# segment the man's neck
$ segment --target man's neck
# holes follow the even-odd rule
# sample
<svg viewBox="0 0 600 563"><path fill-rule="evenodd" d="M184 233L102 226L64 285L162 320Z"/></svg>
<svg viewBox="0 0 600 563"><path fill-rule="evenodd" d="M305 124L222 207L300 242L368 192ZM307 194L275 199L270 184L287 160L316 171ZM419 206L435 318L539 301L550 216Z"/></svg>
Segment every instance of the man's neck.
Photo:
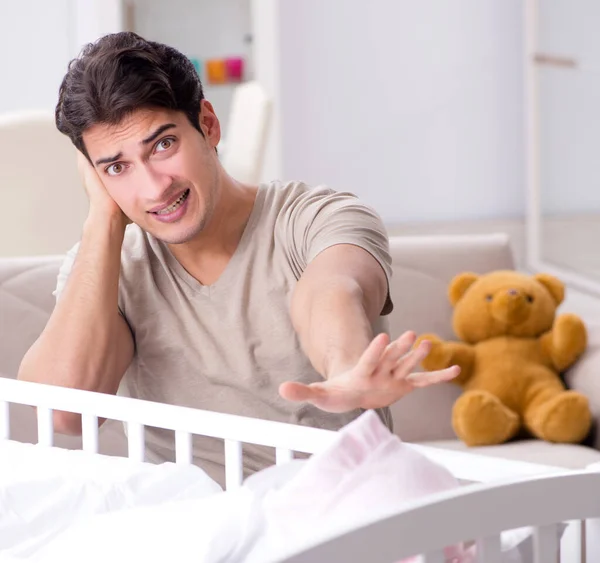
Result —
<svg viewBox="0 0 600 563"><path fill-rule="evenodd" d="M208 285L214 282L218 278L237 249L253 209L258 188L239 183L228 176L224 175L214 209L209 221L203 230L192 240L186 243L177 245L169 245L170 250L177 260L195 277L203 284Z"/></svg>

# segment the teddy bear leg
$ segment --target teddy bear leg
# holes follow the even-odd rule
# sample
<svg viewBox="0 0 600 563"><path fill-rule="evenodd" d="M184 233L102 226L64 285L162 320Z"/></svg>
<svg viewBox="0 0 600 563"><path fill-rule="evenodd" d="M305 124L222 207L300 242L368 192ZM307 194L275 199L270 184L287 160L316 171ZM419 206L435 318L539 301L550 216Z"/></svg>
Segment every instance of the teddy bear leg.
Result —
<svg viewBox="0 0 600 563"><path fill-rule="evenodd" d="M534 403L525 410L524 419L526 427L537 437L543 440L559 443L579 443L585 438L591 429L592 419L588 399L580 393L571 390L558 393L541 403Z"/></svg>
<svg viewBox="0 0 600 563"><path fill-rule="evenodd" d="M456 435L468 446L478 446L500 444L512 438L520 428L520 419L518 415L506 406L495 396L487 391L477 390L465 391L457 400L453 406L452 423Z"/></svg>

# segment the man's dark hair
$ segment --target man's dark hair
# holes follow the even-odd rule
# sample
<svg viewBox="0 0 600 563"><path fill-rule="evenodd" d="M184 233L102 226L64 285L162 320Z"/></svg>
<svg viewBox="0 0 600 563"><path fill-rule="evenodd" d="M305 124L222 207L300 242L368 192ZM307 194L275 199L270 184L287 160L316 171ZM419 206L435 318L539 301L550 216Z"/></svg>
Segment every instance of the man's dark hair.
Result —
<svg viewBox="0 0 600 563"><path fill-rule="evenodd" d="M182 111L194 127L202 134L199 121L200 104L204 97L201 81L195 68L189 59L172 47L147 40L132 32L121 32L105 36L85 46L80 55L69 63L68 70L60 86L59 97L55 112L56 125L59 130L70 138L74 145L89 158L82 139L83 131L95 124L117 124L134 111L143 108L157 108Z"/></svg>

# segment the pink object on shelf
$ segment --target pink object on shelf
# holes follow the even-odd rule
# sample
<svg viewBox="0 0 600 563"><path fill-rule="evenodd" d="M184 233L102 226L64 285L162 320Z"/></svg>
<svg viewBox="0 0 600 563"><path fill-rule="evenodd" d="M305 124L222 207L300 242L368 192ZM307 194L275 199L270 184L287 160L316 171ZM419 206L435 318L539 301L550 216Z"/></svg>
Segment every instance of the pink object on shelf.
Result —
<svg viewBox="0 0 600 563"><path fill-rule="evenodd" d="M225 59L226 72L228 80L233 81L241 81L243 77L244 60L240 57L230 57Z"/></svg>

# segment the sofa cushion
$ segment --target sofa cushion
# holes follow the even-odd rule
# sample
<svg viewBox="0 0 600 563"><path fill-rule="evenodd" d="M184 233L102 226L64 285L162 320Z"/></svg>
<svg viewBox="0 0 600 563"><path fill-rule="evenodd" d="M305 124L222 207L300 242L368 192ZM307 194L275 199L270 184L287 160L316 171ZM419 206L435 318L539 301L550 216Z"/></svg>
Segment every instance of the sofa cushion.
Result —
<svg viewBox="0 0 600 563"><path fill-rule="evenodd" d="M580 359L568 371L565 375L565 381L568 387L584 394L588 398L594 421L594 428L590 438L590 444L596 448L600 449L600 375L599 371L600 361L600 324L597 322L592 322L587 319L585 315L582 315L586 324L588 333L588 345L586 350Z"/></svg>
<svg viewBox="0 0 600 563"><path fill-rule="evenodd" d="M62 261L62 257L49 256L51 257L41 257L0 259L0 372L9 377L16 377L21 359L43 330L53 309L55 300L52 294L55 286L59 267Z"/></svg>
<svg viewBox="0 0 600 563"><path fill-rule="evenodd" d="M469 447L459 440L425 441L423 445L496 457L571 469L582 469L590 464L600 462L600 451L585 446L572 444L557 444L536 440L525 440L511 442L496 446L474 447Z"/></svg>

